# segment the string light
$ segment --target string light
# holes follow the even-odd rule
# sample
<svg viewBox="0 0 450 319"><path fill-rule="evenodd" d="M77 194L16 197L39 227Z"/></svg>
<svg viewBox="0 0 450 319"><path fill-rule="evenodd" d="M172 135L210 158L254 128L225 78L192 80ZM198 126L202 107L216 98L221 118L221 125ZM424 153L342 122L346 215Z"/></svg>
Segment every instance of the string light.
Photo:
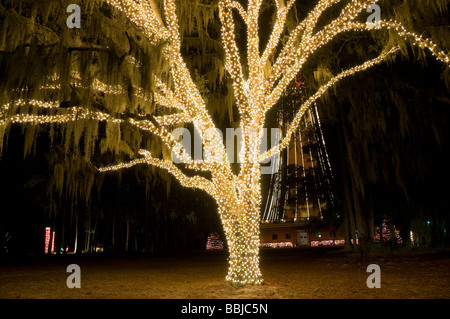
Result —
<svg viewBox="0 0 450 319"><path fill-rule="evenodd" d="M214 232L209 235L207 239L206 250L222 250L223 248L223 242L221 241L219 236L218 233Z"/></svg>
<svg viewBox="0 0 450 319"><path fill-rule="evenodd" d="M127 16L130 21L143 31L153 45L162 44L161 53L170 66L171 87L155 75L154 101L160 106L176 113L154 117L154 122L147 119L121 119L102 112L76 107L61 109L59 101L17 100L3 106L0 110L0 128L17 123L25 124L62 123L83 120L95 120L132 126L158 136L170 151L176 151L185 167L198 171L206 171L211 173L208 179L199 175L188 176L170 160L155 158L146 150L139 150L141 157L128 162L99 168L100 172L114 171L141 164L153 165L169 172L184 186L204 190L216 200L229 249L229 267L226 281L240 285L262 283L262 275L259 267L261 186L260 163L287 146L305 111L331 87L342 79L380 63L400 50L398 46L382 53L376 58L349 69L333 77L301 106L280 144L260 155L260 148L265 117L269 109L275 105L284 91L311 55L342 32L372 30L367 24L354 22L355 18L370 4L378 2L373 0L352 0L342 10L338 17L314 33L319 19L327 9L341 0L320 0L315 7L299 25L291 31L287 41L275 59L275 54L286 26L287 16L295 0L276 0L276 19L264 52L260 54L259 19L262 0L249 0L246 8L234 0L219 0L219 14L225 58L225 67L231 78L234 98L239 112L243 137L240 151L241 167L238 175L232 171L221 135L217 132L216 127L181 55L181 40L176 12L175 0L164 0L163 19L154 1L122 0L104 0ZM171 128L191 122L200 137L205 151L205 159L194 161L171 135ZM392 30L412 44L427 49L439 60L449 65L449 57L431 41L408 31L397 21L381 21L378 30ZM244 75L240 54L236 43L233 10L238 11L247 27L247 47L248 75ZM127 90L119 85L108 85L95 79L90 88L109 94L126 94ZM50 114L16 114L18 108L25 105L38 109L37 113L46 112ZM150 103L149 95L140 88L134 87L135 95ZM59 84L50 83L41 87L42 90L60 90ZM73 74L74 86L83 89L80 75ZM128 62L137 68L141 64L131 57ZM51 75L49 81L57 81L58 75Z"/></svg>
<svg viewBox="0 0 450 319"><path fill-rule="evenodd" d="M114 85L107 84L101 81L97 78L93 79L92 84L88 87L84 86L80 83L81 79L77 72L73 72L72 76L74 80L70 82L70 85L78 89L100 91L105 94L110 95L127 95L128 93L120 84ZM55 102L46 102L34 100L33 99L27 100L19 99L14 102L16 105L21 104L36 105L40 107L45 107L44 104L51 105L56 105L47 107L58 107ZM151 99L148 94L146 94L142 88L135 85L132 85L134 92L134 97L142 99L144 103L145 102L149 103ZM62 86L58 83L46 83L46 84L39 86L39 90L60 90ZM51 82L55 82L59 80L59 75L55 74L50 77ZM26 87L21 89L16 89L15 92L24 92L28 89ZM2 108L8 108L5 104Z"/></svg>
<svg viewBox="0 0 450 319"><path fill-rule="evenodd" d="M285 136L279 144L268 151L262 154L258 159L262 161L270 157L284 149L290 142L291 138L300 122L301 119L306 111L311 105L314 102L322 96L329 88L333 86L342 79L352 75L358 72L363 71L373 66L382 62L389 56L399 51L400 49L398 46L393 48L387 52L382 54L376 58L365 62L361 65L354 67L343 72L338 75L331 78L325 85L321 86L315 94L310 97L307 101L303 103L293 120L290 124Z"/></svg>

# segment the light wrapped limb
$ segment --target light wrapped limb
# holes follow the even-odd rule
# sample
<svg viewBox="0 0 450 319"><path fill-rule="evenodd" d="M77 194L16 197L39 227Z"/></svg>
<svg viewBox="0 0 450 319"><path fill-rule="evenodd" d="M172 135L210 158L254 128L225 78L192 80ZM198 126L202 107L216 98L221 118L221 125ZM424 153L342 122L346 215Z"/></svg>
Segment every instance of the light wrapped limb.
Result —
<svg viewBox="0 0 450 319"><path fill-rule="evenodd" d="M312 53L318 48L312 44L317 36L324 33L335 33L328 35L330 41L336 34L346 30L342 29L350 22L370 4L379 0L353 0L343 9L338 17L314 35L312 34L319 18L326 9L342 0L321 0L311 12L296 28L291 34L285 46L274 64L272 74L267 80L265 84L266 89L271 89L277 79L286 74L290 76L283 82L283 86L288 84L298 72L298 65L296 65L299 60L301 55L307 56ZM301 39L299 37L301 31L303 31Z"/></svg>
<svg viewBox="0 0 450 319"><path fill-rule="evenodd" d="M333 5L342 1L343 0L320 0L313 10L310 12L305 20L306 26L304 32L303 31L301 42L304 42L304 40L310 38L312 34L314 28L317 24L317 22L320 17L325 10ZM353 1L348 5L351 5L355 3L355 1ZM375 1L371 1L374 2L378 0L376 0Z"/></svg>
<svg viewBox="0 0 450 319"><path fill-rule="evenodd" d="M196 107L196 105L191 105L191 107L187 107L183 101L182 96L172 91L161 81L157 78L156 80L157 86L164 95L157 95L157 103L170 108L175 108L182 111L181 113L160 116L154 119L162 126L167 126L184 123L192 122L200 136L205 149L210 149L215 151L216 155L215 159L211 162L220 163L226 166L228 162L222 141L219 137L210 117L207 114L203 106ZM177 153L179 151L183 152L180 144L176 149ZM182 161L188 164L187 158ZM231 178L231 171L229 171L230 176ZM165 135L169 135L166 131Z"/></svg>
<svg viewBox="0 0 450 319"><path fill-rule="evenodd" d="M67 108L67 111L62 114L44 115L22 114L15 114L8 116L3 116L4 118L2 120L4 124L35 124L35 125L51 123L65 123L73 121L82 120L86 120L88 119L102 121L108 121L118 123L122 123L125 121L123 119L115 118L108 114L103 112L97 111L91 111L84 108L77 107Z"/></svg>
<svg viewBox="0 0 450 319"><path fill-rule="evenodd" d="M450 57L442 50L431 40L423 37L419 35L412 32L408 32L402 24L396 21L386 21L382 20L380 23L380 28L395 29L398 33L398 35L402 36L405 40L421 48L427 48L437 59L446 64L450 66ZM357 25L362 29L369 30L372 28L366 24L361 24Z"/></svg>
<svg viewBox="0 0 450 319"><path fill-rule="evenodd" d="M147 35L152 43L162 40L166 40L168 37L168 30L162 23L162 19L156 11L156 6L150 2L145 1L125 0L104 0L108 3L119 10L125 13L129 19Z"/></svg>
<svg viewBox="0 0 450 319"><path fill-rule="evenodd" d="M328 25L309 39L304 48L299 48L294 57L295 63L286 68L282 78L277 85L268 96L265 103L266 111L272 107L282 94L286 87L299 71L310 54L333 39L337 34L348 31L369 31L373 29L373 27L365 23L351 22L343 22L347 19L342 18L342 24L339 28L335 26L334 22ZM402 36L413 45L417 45L423 48L427 48L438 59L449 65L450 59L443 51L438 49L437 45L430 40L411 32L407 32L401 23L393 21L384 21L384 20L380 22L380 26L377 30L383 30L393 29L397 31L400 36ZM353 13L353 9L349 11Z"/></svg>
<svg viewBox="0 0 450 319"><path fill-rule="evenodd" d="M246 25L247 23L248 16L247 13L240 3L236 1L231 1L231 7L236 9L238 11L245 23Z"/></svg>
<svg viewBox="0 0 450 319"><path fill-rule="evenodd" d="M164 84L159 80L158 87L165 92L166 97L170 98L175 101L186 114L191 117L194 124L198 127L200 135L203 137L203 131L215 128L214 124L211 117L206 109L206 105L198 89L192 79L189 71L180 52L180 38L174 0L165 0L165 14L169 25L170 41L169 49L170 55L169 63L175 90L173 92ZM226 155L223 147L223 154Z"/></svg>
<svg viewBox="0 0 450 319"><path fill-rule="evenodd" d="M249 0L247 12L247 50L248 72L248 80L244 84L244 88L247 94L248 102L240 105L243 126L249 125L249 116L254 120L263 100L263 90L262 83L264 79L264 66L261 62L260 49L259 24L259 13L262 0Z"/></svg>
<svg viewBox="0 0 450 319"><path fill-rule="evenodd" d="M289 0L288 4L283 6L285 0L276 0L277 10L277 15L275 23L268 42L264 51L261 57L261 63L262 63L261 67L263 67L268 60L270 56L276 48L280 40L280 38L285 26L287 15L295 0Z"/></svg>
<svg viewBox="0 0 450 319"><path fill-rule="evenodd" d="M188 177L171 161L158 159L151 156L150 152L146 150L140 150L139 153L145 157L138 159L125 163L122 163L115 165L98 168L100 172L112 171L131 167L135 165L142 164L147 164L152 165L165 170L172 174L180 183L183 187L196 188L201 189L205 191L209 194L213 195L215 192L212 182L203 177L199 176Z"/></svg>
<svg viewBox="0 0 450 319"><path fill-rule="evenodd" d="M172 134L163 126L158 127L149 120L143 120L129 119L128 122L132 125L142 130L148 131L158 136L161 140L168 148L170 150L176 153L184 165L188 168L205 171L211 171L214 166L213 164L203 160L193 160L187 153L185 149L180 142L175 140Z"/></svg>
<svg viewBox="0 0 450 319"><path fill-rule="evenodd" d="M206 171L211 171L212 164L205 161L194 161L187 153L180 143L173 138L172 134L162 127L156 127L150 120L138 120L130 118L126 121L122 119L114 117L106 113L98 111L93 111L79 107L73 107L67 109L59 110L62 114L43 115L23 114L15 114L7 116L2 112L0 114L0 125L4 126L12 124L30 124L37 125L54 123L59 124L84 120L93 120L117 123L127 123L141 130L147 131L158 136L165 144L169 149L175 151L182 161L184 165L188 168ZM34 106L40 108L56 108L55 103L45 102L31 99L31 103L27 103L21 100L11 102L12 105L25 105Z"/></svg>
<svg viewBox="0 0 450 319"><path fill-rule="evenodd" d="M225 69L228 71L233 82L233 89L237 104L240 112L243 113L243 108L247 103L247 93L244 86L245 81L242 70L242 66L240 60L239 52L236 44L235 35L234 22L232 13L233 5L231 0L219 0L219 15L222 25L222 37L225 53Z"/></svg>
<svg viewBox="0 0 450 319"><path fill-rule="evenodd" d="M286 65L290 63L294 59L293 54L295 54L305 41L310 38L313 30L316 25L317 21L323 12L334 4L339 2L342 0L320 0L319 2L303 21L291 32L287 41L275 62L273 66L273 71L271 75L267 80L265 84L266 89L270 89L279 77L281 76ZM302 34L301 40L299 38L300 34Z"/></svg>
<svg viewBox="0 0 450 319"><path fill-rule="evenodd" d="M293 120L290 124L286 133L284 137L281 141L277 146L273 147L268 151L260 155L259 160L260 162L265 160L287 147L293 135L296 130L303 115L313 102L317 100L331 87L344 78L345 78L358 72L363 71L373 66L378 64L387 59L387 58L400 50L401 49L397 46L374 59L367 61L362 64L355 67L349 69L343 72L338 75L333 77L305 102L302 105Z"/></svg>

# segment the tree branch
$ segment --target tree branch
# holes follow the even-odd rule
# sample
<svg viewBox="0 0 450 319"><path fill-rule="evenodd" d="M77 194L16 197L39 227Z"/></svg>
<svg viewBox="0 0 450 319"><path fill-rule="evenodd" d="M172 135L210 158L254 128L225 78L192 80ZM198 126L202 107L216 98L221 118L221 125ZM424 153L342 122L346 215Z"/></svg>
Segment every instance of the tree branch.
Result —
<svg viewBox="0 0 450 319"><path fill-rule="evenodd" d="M349 21L357 15L357 10L363 8L363 4L370 1L361 2L357 1L351 3L353 6L348 5L337 19L312 36L301 46L296 51L292 51L288 59L292 61L289 65L287 62L283 69L285 70L282 74L282 78L277 85L268 96L265 103L266 111L272 107L279 98L287 86L299 71L309 55L315 51L320 47L331 41L337 34L348 31L369 31L374 30L372 26L365 23L361 23ZM399 22L393 21L380 21L380 27L376 30L387 29L393 29L397 31L399 35L403 37L412 44L420 47L429 49L431 53L444 63L449 64L450 60L448 56L443 51L439 51L438 47L433 42L418 35L407 31Z"/></svg>
<svg viewBox="0 0 450 319"><path fill-rule="evenodd" d="M342 0L320 0L316 6L300 24L295 29L291 34L286 44L273 66L273 71L271 75L265 83L265 89L270 90L279 77L286 73L286 67L291 65L298 61L300 53L312 53L315 49L310 46L309 43L312 39L312 33L322 13L328 8ZM339 17L326 26L321 31L326 30L338 30L341 25L354 19L358 13L362 11L364 7L371 3L377 2L379 0L366 0L362 1L356 0L352 0L341 12ZM298 39L301 31L303 31L301 39ZM294 73L291 69L289 73ZM291 79L289 79L286 84L287 85ZM295 71L294 77L297 73Z"/></svg>
<svg viewBox="0 0 450 319"><path fill-rule="evenodd" d="M108 3L119 10L125 13L133 23L137 25L148 37L151 43L155 44L157 42L161 40L166 40L168 37L168 29L163 25L161 16L157 10L156 4L151 2L130 0L104 0Z"/></svg>
<svg viewBox="0 0 450 319"><path fill-rule="evenodd" d="M290 124L285 136L282 140L279 145L273 147L268 151L259 156L259 162L266 160L275 154L286 148L290 141L295 130L296 130L303 115L313 102L317 100L331 87L341 80L357 72L363 71L371 67L380 63L385 60L390 56L401 49L397 46L387 52L382 54L376 58L365 62L362 64L347 70L343 72L338 75L333 77L324 85L312 96L305 102L303 103L292 122Z"/></svg>
<svg viewBox="0 0 450 319"><path fill-rule="evenodd" d="M225 67L232 79L234 93L239 110L239 111L243 116L245 105L248 105L247 97L247 93L244 88L244 83L245 83L242 71L242 67L235 39L234 21L232 14L232 2L229 0L219 0L219 15L222 25L222 39L225 51Z"/></svg>
<svg viewBox="0 0 450 319"><path fill-rule="evenodd" d="M269 59L270 55L272 54L279 42L280 38L285 26L287 15L295 0L290 0L286 6L281 6L284 0L280 1L278 0L274 2L276 2L277 6L277 17L271 34L267 45L265 50L262 55L261 59L262 67L266 64Z"/></svg>
<svg viewBox="0 0 450 319"><path fill-rule="evenodd" d="M176 152L178 157L181 159L183 164L188 168L205 171L212 171L213 164L203 161L194 161L187 153L180 143L174 139L172 135L164 126L168 124L161 125L158 127L149 120L137 120L132 118L124 119L113 117L106 113L98 111L93 111L79 107L74 107L63 109L65 114L42 115L18 114L7 116L3 112L11 109L7 103L0 111L0 126L5 126L11 124L31 124L36 125L56 123L60 124L65 123L84 120L94 120L118 123L127 123L141 130L147 131L158 136L170 150ZM59 101L49 102L34 100L27 101L19 99L10 103L16 107L24 105L40 108L57 110L61 112L62 109L59 106ZM157 123L164 122L164 118L157 119Z"/></svg>
<svg viewBox="0 0 450 319"><path fill-rule="evenodd" d="M187 176L177 167L176 167L172 161L163 160L152 157L149 151L145 150L140 150L139 153L144 156L144 158L136 159L130 162L126 163L122 163L115 165L99 168L97 169L101 172L112 171L131 167L135 165L144 163L158 167L164 169L173 175L180 182L182 186L201 189L205 191L210 195L214 196L215 190L213 183L205 178L197 175L192 177Z"/></svg>
<svg viewBox="0 0 450 319"><path fill-rule="evenodd" d="M248 17L247 13L240 3L236 1L231 1L231 7L237 9L237 10L240 14L246 25L247 25L247 21Z"/></svg>
<svg viewBox="0 0 450 319"><path fill-rule="evenodd" d="M215 163L219 163L230 178L232 174L223 142L217 131L211 117L207 111L205 103L192 79L189 71L181 56L178 23L176 13L174 0L165 0L165 14L169 28L169 62L174 85L174 92L172 93L165 85L160 82L160 89L164 90L171 95L173 99L181 108L191 120L202 139L203 146L207 149L214 149L214 157L210 160Z"/></svg>

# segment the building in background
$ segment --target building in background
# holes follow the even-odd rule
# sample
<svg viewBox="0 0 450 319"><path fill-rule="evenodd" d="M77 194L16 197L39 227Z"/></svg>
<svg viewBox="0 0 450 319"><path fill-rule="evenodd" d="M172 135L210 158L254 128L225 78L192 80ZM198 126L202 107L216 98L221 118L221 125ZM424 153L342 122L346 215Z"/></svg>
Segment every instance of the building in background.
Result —
<svg viewBox="0 0 450 319"><path fill-rule="evenodd" d="M306 111L296 133L287 150L274 160L279 161L279 165L274 165L278 170L272 173L264 210L261 217L261 247L283 247L343 245L344 241L339 229L326 224L323 213L332 208L334 214L339 215L333 189L334 178L316 104ZM282 108L284 113L296 108L296 103L302 103L306 95L301 85L296 85L286 98L288 106ZM279 125L283 128L283 123L289 122L286 118L286 114L278 114Z"/></svg>

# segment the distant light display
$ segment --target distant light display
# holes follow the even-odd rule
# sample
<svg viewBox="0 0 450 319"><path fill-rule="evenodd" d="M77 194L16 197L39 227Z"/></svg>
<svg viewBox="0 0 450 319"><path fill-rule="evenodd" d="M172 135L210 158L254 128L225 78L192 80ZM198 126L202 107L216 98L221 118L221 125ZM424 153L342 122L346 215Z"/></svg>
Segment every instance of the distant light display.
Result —
<svg viewBox="0 0 450 319"><path fill-rule="evenodd" d="M50 233L51 231L50 227L46 227L45 230L45 244L44 253L47 254L48 254L49 250L50 237Z"/></svg>
<svg viewBox="0 0 450 319"><path fill-rule="evenodd" d="M374 240L377 242L383 241L384 242L392 241L398 244L402 244L403 242L402 238L401 238L399 230L396 229L395 225L392 225L392 228L394 231L395 236L392 236L391 229L389 225L389 221L385 219L382 223L381 231L380 232L380 227L376 227L375 230L375 235Z"/></svg>
<svg viewBox="0 0 450 319"><path fill-rule="evenodd" d="M340 246L345 244L345 240L341 239L343 240L329 240L315 241L311 241L311 247L326 246Z"/></svg>
<svg viewBox="0 0 450 319"><path fill-rule="evenodd" d="M52 253L54 253L55 243L55 231L53 231L52 236L51 252Z"/></svg>
<svg viewBox="0 0 450 319"><path fill-rule="evenodd" d="M291 242L278 242L276 243L261 243L260 247L265 248L281 248L290 247L294 247L293 243Z"/></svg>
<svg viewBox="0 0 450 319"><path fill-rule="evenodd" d="M223 243L218 234L219 233L213 232L215 233L211 233L208 237L206 247L207 250L223 250Z"/></svg>

